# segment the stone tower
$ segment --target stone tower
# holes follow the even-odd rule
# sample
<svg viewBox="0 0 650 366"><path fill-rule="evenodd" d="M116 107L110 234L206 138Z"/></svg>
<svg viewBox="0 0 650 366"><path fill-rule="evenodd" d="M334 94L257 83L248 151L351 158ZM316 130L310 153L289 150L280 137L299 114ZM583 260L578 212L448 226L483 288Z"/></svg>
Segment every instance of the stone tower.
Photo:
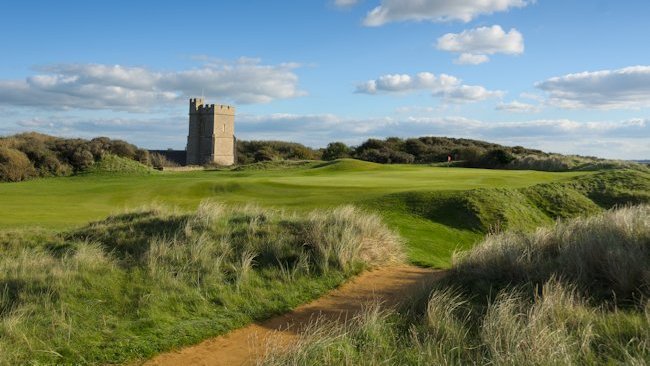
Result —
<svg viewBox="0 0 650 366"><path fill-rule="evenodd" d="M189 129L186 153L187 165L202 165L208 163L214 163L227 166L235 164L235 142L234 129L235 107L226 105L203 104L203 99L197 98L191 98L189 104Z"/></svg>

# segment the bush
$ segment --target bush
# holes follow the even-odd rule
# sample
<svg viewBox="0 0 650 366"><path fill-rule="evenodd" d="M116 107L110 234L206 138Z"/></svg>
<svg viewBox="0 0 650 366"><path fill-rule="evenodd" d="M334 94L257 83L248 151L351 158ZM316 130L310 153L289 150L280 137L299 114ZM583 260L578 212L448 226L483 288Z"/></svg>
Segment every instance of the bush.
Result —
<svg viewBox="0 0 650 366"><path fill-rule="evenodd" d="M490 150L480 158L479 163L479 167L484 167L493 168L504 167L514 160L516 158L510 152L504 149L499 148Z"/></svg>
<svg viewBox="0 0 650 366"><path fill-rule="evenodd" d="M152 153L149 160L152 167L156 168L154 169L162 170L166 167L178 167L178 164L168 159L164 155L157 153Z"/></svg>
<svg viewBox="0 0 650 366"><path fill-rule="evenodd" d="M294 143L278 141L249 141L237 140L237 164L247 164L264 161L281 160L315 160L321 158L321 153L315 150L298 143Z"/></svg>
<svg viewBox="0 0 650 366"><path fill-rule="evenodd" d="M345 144L341 142L332 142L327 145L322 154L322 159L328 161L344 158L350 157L351 149Z"/></svg>
<svg viewBox="0 0 650 366"><path fill-rule="evenodd" d="M108 151L113 154L118 156L127 158L137 160L137 147L124 141L120 140L114 140L110 142L109 150Z"/></svg>
<svg viewBox="0 0 650 366"><path fill-rule="evenodd" d="M28 158L23 152L15 149L0 147L0 181L15 182L21 181L30 178L36 174L35 170Z"/></svg>
<svg viewBox="0 0 650 366"><path fill-rule="evenodd" d="M37 176L45 177L52 176L63 176L86 171L96 163L101 161L106 155L112 155L134 160L146 165L150 164L149 152L120 140L112 140L106 137L99 137L91 140L75 139L67 139L32 132L19 134L9 137L0 137L0 146L17 150L25 154L32 166L19 180Z"/></svg>
<svg viewBox="0 0 650 366"><path fill-rule="evenodd" d="M382 163L386 164L391 162L390 155L391 157L391 151L386 149L369 148L362 151L361 153L357 153L356 157L362 160L378 163Z"/></svg>

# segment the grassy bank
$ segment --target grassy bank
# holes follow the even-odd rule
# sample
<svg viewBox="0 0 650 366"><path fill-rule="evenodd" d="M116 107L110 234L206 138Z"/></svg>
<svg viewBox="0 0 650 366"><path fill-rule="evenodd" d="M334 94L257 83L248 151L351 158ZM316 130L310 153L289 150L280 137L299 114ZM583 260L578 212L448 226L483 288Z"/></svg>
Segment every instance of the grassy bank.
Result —
<svg viewBox="0 0 650 366"><path fill-rule="evenodd" d="M407 250L411 261L417 264L428 266L446 267L451 264L451 256L455 251L471 249L486 234L512 230L530 232L541 226L551 226L556 220L590 216L619 205L650 203L650 174L631 170L612 170L574 177L568 179L522 187L499 187L462 190L417 190L393 193L363 202L365 206L382 214L388 224L408 240Z"/></svg>
<svg viewBox="0 0 650 366"><path fill-rule="evenodd" d="M288 354L279 349L265 360L266 365L349 365L492 364L496 365L617 364L644 365L650 360L650 224L650 206L644 205L607 212L597 216L562 222L526 235L507 232L490 236L473 250L456 258L452 272L438 287L403 311L384 310L372 304L365 313L353 322L344 325L316 324Z"/></svg>
<svg viewBox="0 0 650 366"><path fill-rule="evenodd" d="M401 260L401 240L383 225L378 217L348 206L325 211L312 211L301 216L252 206L235 209L204 201L194 213L153 207L116 215L80 228L58 233L45 230L26 229L0 232L0 365L30 363L65 364L92 364L115 363L146 357L170 348L192 343L289 309L323 294L363 268Z"/></svg>

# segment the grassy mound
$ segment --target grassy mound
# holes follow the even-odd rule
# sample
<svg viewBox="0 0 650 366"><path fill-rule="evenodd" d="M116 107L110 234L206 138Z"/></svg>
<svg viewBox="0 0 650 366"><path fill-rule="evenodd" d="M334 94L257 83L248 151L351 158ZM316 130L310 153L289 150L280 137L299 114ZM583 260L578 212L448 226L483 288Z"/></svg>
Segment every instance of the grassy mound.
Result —
<svg viewBox="0 0 650 366"><path fill-rule="evenodd" d="M363 171L381 169L381 164L359 160L353 159L338 159L333 161L322 163L314 167L315 168L322 172L329 171L336 171L340 172L351 171Z"/></svg>
<svg viewBox="0 0 650 366"><path fill-rule="evenodd" d="M85 170L84 173L98 174L101 173L113 173L136 174L150 174L156 171L150 167L133 160L121 157L111 154L106 154L98 161Z"/></svg>
<svg viewBox="0 0 650 366"><path fill-rule="evenodd" d="M289 309L323 294L363 268L401 260L401 241L376 217L349 206L326 211L315 211L300 216L249 206L235 209L204 201L194 213L184 213L162 208L149 208L113 216L63 234L32 230L0 232L0 364L46 363L51 364L96 364L115 363L149 356L170 348L192 343Z"/></svg>
<svg viewBox="0 0 650 366"><path fill-rule="evenodd" d="M497 365L646 364L650 358L650 225L650 205L610 211L589 219L577 219L526 235L507 233L491 236L456 262L452 271L422 303L413 305L414 311L401 313L372 306L356 320L343 325L318 323L296 344L288 350L278 350L267 357L264 363L268 365L317 365L358 364L370 365L391 364L410 365L433 364L438 365L493 364Z"/></svg>
<svg viewBox="0 0 650 366"><path fill-rule="evenodd" d="M390 225L398 228L400 234L409 240L408 250L411 261L419 265L449 266L452 253L456 251L470 249L486 234L511 230L530 232L541 226L551 226L555 220L590 216L619 205L649 203L650 199L650 174L632 170L605 171L554 182L538 184L521 188L482 188L467 190L441 190L435 191L421 190L393 193L364 202L367 207L382 213Z"/></svg>
<svg viewBox="0 0 650 366"><path fill-rule="evenodd" d="M252 163L235 167L232 171L249 171L272 170L282 170L286 169L299 168L310 167L320 163L318 161L308 160L279 160L277 161L267 161Z"/></svg>
<svg viewBox="0 0 650 366"><path fill-rule="evenodd" d="M379 206L390 206L426 219L454 227L482 232L498 231L508 229L516 229L520 230L533 229L559 218L563 219L594 214L617 205L636 204L650 202L650 174L630 170L628 171L607 171L570 180L536 185L519 189L497 188L476 189L467 191L442 191L432 192L422 191L402 192L379 198L375 204Z"/></svg>

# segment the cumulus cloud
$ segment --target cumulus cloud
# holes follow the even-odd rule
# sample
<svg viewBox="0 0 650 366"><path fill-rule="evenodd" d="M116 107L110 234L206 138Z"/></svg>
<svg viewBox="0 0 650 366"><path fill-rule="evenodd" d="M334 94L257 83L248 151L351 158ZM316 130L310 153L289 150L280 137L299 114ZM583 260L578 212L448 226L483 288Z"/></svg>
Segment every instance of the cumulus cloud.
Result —
<svg viewBox="0 0 650 366"><path fill-rule="evenodd" d="M497 110L514 113L535 113L540 111L541 109L540 107L532 104L520 102L516 100L508 103L499 103L496 108Z"/></svg>
<svg viewBox="0 0 650 366"><path fill-rule="evenodd" d="M430 91L434 97L441 97L446 101L455 103L474 102L496 97L501 97L504 93L501 91L491 91L481 86L463 85L461 79L445 74L436 75L429 72L423 72L413 75L407 74L389 74L383 75L376 79L369 80L357 86L356 91L358 93L370 94L387 93L407 93L422 90Z"/></svg>
<svg viewBox="0 0 650 366"><path fill-rule="evenodd" d="M455 62L459 64L479 64L489 61L488 55L499 53L503 54L516 55L524 53L524 40L522 34L513 28L506 32L498 24L490 27L481 27L464 31L460 33L449 33L442 36L437 40L437 49L461 54Z"/></svg>
<svg viewBox="0 0 650 366"><path fill-rule="evenodd" d="M204 92L209 96L240 104L265 103L278 99L294 98L305 94L298 87L298 76L292 71L300 65L291 63L275 65L264 65L257 59L242 58L234 62L206 62L200 68L176 71L156 71L148 68L98 64L64 64L52 65L36 68L37 74L22 80L0 80L0 104L11 105L84 109L105 109L135 111L142 111Z"/></svg>
<svg viewBox="0 0 650 366"><path fill-rule="evenodd" d="M468 22L480 15L506 11L512 8L522 8L535 1L533 0L382 0L380 5L369 12L364 20L364 25L369 26L380 26L390 22L401 21L432 21L436 22L455 21L459 21Z"/></svg>
<svg viewBox="0 0 650 366"><path fill-rule="evenodd" d="M650 66L633 66L620 69L577 73L551 78L545 81L537 83L536 87L548 93L547 103L562 108L572 109L585 108L610 109L633 109L650 107Z"/></svg>

